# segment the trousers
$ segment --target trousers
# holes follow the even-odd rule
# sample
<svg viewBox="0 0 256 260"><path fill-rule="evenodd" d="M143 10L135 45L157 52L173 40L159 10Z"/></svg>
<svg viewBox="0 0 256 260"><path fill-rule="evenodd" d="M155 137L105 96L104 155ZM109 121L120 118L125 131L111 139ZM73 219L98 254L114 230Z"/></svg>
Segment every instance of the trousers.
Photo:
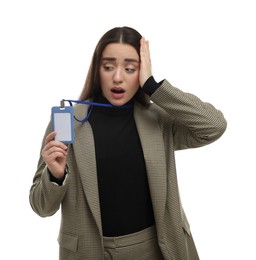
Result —
<svg viewBox="0 0 256 260"><path fill-rule="evenodd" d="M153 226L138 232L122 236L114 237L103 237L104 249L104 260L162 260L164 259L161 253L160 248L157 241L157 236L155 226Z"/></svg>

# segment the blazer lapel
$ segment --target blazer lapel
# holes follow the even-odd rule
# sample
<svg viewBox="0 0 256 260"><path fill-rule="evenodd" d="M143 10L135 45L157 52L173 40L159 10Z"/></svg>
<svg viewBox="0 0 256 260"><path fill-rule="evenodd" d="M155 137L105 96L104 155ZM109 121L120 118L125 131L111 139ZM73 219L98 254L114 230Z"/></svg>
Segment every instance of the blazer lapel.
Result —
<svg viewBox="0 0 256 260"><path fill-rule="evenodd" d="M74 151L76 160L77 160L77 164L79 171L84 192L88 203L94 217L99 230L102 235L101 215L100 212L100 206L98 190L98 186L96 165L95 150L93 134L90 124L87 122L84 123L76 122L75 135ZM88 107L83 105L81 109L76 109L75 113L78 118L83 118L87 113Z"/></svg>
<svg viewBox="0 0 256 260"><path fill-rule="evenodd" d="M164 144L163 140L162 135L158 121L154 114L149 110L145 108L138 104L135 105L134 112L135 120L140 138L145 160L148 178L154 211L156 223L162 223L165 208L167 187L167 175L165 157Z"/></svg>

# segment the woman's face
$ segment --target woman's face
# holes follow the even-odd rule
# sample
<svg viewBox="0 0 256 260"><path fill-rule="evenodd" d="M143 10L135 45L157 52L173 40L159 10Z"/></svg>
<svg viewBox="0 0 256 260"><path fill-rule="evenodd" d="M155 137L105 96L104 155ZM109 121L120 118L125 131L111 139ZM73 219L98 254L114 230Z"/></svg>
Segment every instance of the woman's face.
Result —
<svg viewBox="0 0 256 260"><path fill-rule="evenodd" d="M117 106L121 106L127 103L134 96L137 91L139 87L139 75L140 61L139 56L133 46L127 44L115 43L111 43L106 46L102 54L99 74L100 76L101 87L103 96L108 99L111 104Z"/></svg>

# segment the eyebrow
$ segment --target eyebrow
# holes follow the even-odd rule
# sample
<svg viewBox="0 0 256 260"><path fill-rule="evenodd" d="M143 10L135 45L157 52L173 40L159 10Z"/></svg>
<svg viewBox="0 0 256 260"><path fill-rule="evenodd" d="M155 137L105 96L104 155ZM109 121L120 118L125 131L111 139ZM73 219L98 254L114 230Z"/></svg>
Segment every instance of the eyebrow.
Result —
<svg viewBox="0 0 256 260"><path fill-rule="evenodd" d="M102 61L116 61L116 58L112 57L104 57L103 56ZM125 58L124 61L127 62L133 62L138 63L140 62L136 59L130 58Z"/></svg>

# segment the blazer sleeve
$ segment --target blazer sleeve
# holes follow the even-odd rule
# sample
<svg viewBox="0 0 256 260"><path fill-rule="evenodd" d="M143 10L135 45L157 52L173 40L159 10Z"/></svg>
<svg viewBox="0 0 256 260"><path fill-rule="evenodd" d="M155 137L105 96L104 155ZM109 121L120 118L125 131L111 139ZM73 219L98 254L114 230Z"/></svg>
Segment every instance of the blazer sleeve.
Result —
<svg viewBox="0 0 256 260"><path fill-rule="evenodd" d="M227 122L221 111L216 109L212 104L201 101L199 98L192 94L184 92L173 86L165 79L161 84L161 85L151 96L152 102L166 112L161 114L161 118L164 129L170 128L173 133L175 150L200 147L211 143L220 138L225 131L227 126Z"/></svg>
<svg viewBox="0 0 256 260"><path fill-rule="evenodd" d="M50 181L50 174L44 161L41 155L38 162L37 169L33 179L33 183L30 190L29 197L30 204L32 208L39 216L44 217L50 216L57 212L64 197L67 189L68 177L68 173L66 180L62 186L57 185L57 184ZM44 146L44 142L45 138L50 132L50 123L45 133L42 144L40 154Z"/></svg>

